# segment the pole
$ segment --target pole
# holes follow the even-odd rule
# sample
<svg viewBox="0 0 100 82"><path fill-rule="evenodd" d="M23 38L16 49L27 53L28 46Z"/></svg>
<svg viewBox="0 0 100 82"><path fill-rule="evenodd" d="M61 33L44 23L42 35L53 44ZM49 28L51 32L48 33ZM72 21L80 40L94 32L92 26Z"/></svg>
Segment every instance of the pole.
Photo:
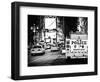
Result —
<svg viewBox="0 0 100 82"><path fill-rule="evenodd" d="M56 44L57 42L57 16L56 18Z"/></svg>
<svg viewBox="0 0 100 82"><path fill-rule="evenodd" d="M64 20L64 16L63 19L63 27L64 39L64 49L65 47L65 39L66 41L65 36L65 31Z"/></svg>

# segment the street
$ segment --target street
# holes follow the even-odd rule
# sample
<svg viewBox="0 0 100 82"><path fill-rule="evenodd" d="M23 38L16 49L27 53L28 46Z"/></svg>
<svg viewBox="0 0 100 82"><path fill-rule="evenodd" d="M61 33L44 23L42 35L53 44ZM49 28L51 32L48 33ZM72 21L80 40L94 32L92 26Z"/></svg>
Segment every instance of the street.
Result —
<svg viewBox="0 0 100 82"><path fill-rule="evenodd" d="M45 54L36 56L29 56L29 60L28 58L29 61L28 66L44 66L57 65L65 65L78 64L87 64L87 58L83 58L82 60L82 58L74 59L66 59L65 55L61 55L59 51L53 52L49 51L51 50L46 50Z"/></svg>

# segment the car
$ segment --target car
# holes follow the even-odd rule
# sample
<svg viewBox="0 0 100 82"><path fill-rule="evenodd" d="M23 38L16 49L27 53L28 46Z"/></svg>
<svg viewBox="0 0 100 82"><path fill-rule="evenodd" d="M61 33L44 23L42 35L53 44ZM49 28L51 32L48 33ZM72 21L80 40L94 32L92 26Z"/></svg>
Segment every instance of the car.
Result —
<svg viewBox="0 0 100 82"><path fill-rule="evenodd" d="M38 44L42 44L42 46L45 42L42 40L38 42L40 43Z"/></svg>
<svg viewBox="0 0 100 82"><path fill-rule="evenodd" d="M59 51L59 47L58 47L54 45L52 45L51 48L51 52Z"/></svg>
<svg viewBox="0 0 100 82"><path fill-rule="evenodd" d="M61 48L61 54L64 55L66 54L66 49L65 48Z"/></svg>
<svg viewBox="0 0 100 82"><path fill-rule="evenodd" d="M39 42L44 43L44 41L42 40Z"/></svg>
<svg viewBox="0 0 100 82"><path fill-rule="evenodd" d="M45 49L40 45L36 45L32 47L30 51L31 55L41 55L45 53Z"/></svg>
<svg viewBox="0 0 100 82"><path fill-rule="evenodd" d="M51 47L48 43L45 47L46 51L48 49L51 49Z"/></svg>

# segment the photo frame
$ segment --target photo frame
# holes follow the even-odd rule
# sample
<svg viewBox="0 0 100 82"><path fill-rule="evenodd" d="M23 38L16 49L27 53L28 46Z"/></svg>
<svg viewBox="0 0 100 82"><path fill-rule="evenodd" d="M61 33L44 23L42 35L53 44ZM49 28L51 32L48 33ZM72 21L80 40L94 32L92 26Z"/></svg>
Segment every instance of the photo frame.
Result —
<svg viewBox="0 0 100 82"><path fill-rule="evenodd" d="M97 44L98 46L97 39L97 11L97 7L91 6L85 6L71 5L51 4L40 3L22 2L12 2L11 7L12 12L11 15L11 30L11 78L15 80L35 79L48 78L68 77L79 76L97 75Z"/></svg>

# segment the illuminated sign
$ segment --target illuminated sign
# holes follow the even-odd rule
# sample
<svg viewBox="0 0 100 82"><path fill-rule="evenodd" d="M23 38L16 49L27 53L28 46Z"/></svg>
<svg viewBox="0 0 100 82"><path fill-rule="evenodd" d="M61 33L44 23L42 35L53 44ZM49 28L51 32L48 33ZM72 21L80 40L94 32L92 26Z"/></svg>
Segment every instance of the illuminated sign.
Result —
<svg viewBox="0 0 100 82"><path fill-rule="evenodd" d="M77 41L71 41L71 45L75 44L79 44L80 45L81 44L86 45L87 43L87 41L85 39L84 41L80 40L75 40Z"/></svg>
<svg viewBox="0 0 100 82"><path fill-rule="evenodd" d="M56 18L45 18L45 29L56 29Z"/></svg>
<svg viewBox="0 0 100 82"><path fill-rule="evenodd" d="M49 43L51 42L51 39L47 38L46 37L46 42Z"/></svg>
<svg viewBox="0 0 100 82"><path fill-rule="evenodd" d="M56 32L46 32L45 34L45 38L50 38L48 37L52 38L56 38Z"/></svg>
<svg viewBox="0 0 100 82"><path fill-rule="evenodd" d="M71 34L71 38L70 42L71 50L72 53L87 53L88 51L88 42L87 35L85 34Z"/></svg>
<svg viewBox="0 0 100 82"><path fill-rule="evenodd" d="M83 52L87 52L88 48L88 44L87 46L88 42L87 40L78 40L80 41L76 40L71 40L70 44L71 42L70 46L71 44L71 52L80 52L78 53Z"/></svg>

